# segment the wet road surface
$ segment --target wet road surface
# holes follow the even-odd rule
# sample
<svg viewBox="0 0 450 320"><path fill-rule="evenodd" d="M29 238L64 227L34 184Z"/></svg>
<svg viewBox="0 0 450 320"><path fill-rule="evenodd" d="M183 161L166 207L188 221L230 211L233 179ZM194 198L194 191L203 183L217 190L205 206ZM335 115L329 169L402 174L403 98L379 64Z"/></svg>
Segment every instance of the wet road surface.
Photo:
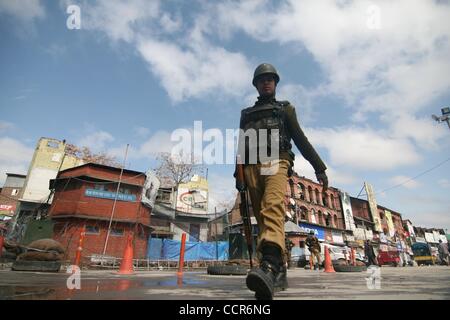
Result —
<svg viewBox="0 0 450 320"><path fill-rule="evenodd" d="M206 300L254 300L254 295L245 287L245 276L228 276L208 275L205 270L184 273L182 277L178 277L175 271L139 271L132 275L125 276L116 274L115 271L81 271L81 289L67 289L67 281L70 275L65 273L23 272L0 270L0 300L38 300L42 299L59 300L73 299L78 300L116 299L125 300ZM275 299L286 300L315 300L338 299L352 300L427 299L450 300L450 267L440 266L432 267L411 267L399 268L383 267L380 272L379 289L370 289L366 280L371 274L366 272L348 273L328 273L299 269L292 269L288 271L289 289L276 294Z"/></svg>

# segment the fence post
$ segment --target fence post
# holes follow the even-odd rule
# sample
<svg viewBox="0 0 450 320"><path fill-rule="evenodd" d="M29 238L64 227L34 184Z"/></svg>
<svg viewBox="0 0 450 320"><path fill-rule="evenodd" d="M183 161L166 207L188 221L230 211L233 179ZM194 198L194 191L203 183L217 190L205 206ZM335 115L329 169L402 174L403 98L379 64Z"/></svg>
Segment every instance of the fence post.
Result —
<svg viewBox="0 0 450 320"><path fill-rule="evenodd" d="M186 236L186 235L184 232L182 235L182 238L180 250L179 266L178 273L177 273L180 277L183 273L184 257L185 248Z"/></svg>

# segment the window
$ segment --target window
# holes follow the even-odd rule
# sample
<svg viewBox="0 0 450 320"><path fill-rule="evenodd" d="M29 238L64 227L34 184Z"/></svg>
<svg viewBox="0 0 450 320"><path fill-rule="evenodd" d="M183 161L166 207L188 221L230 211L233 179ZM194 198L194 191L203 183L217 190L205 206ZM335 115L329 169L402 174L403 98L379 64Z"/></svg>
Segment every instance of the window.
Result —
<svg viewBox="0 0 450 320"><path fill-rule="evenodd" d="M106 191L106 186L103 184L95 184L94 187L95 191L96 190Z"/></svg>
<svg viewBox="0 0 450 320"><path fill-rule="evenodd" d="M100 233L99 228L98 226L92 226L88 225L87 227L86 225L86 234L98 234Z"/></svg>
<svg viewBox="0 0 450 320"><path fill-rule="evenodd" d="M325 222L326 226L330 226L330 218L329 214L326 214L325 217Z"/></svg>
<svg viewBox="0 0 450 320"><path fill-rule="evenodd" d="M158 190L157 200L158 200L162 202L170 202L170 197L171 193L170 191Z"/></svg>
<svg viewBox="0 0 450 320"><path fill-rule="evenodd" d="M119 188L119 193L126 194L131 194L131 193L130 189L126 188Z"/></svg>
<svg viewBox="0 0 450 320"><path fill-rule="evenodd" d="M124 232L124 229L122 228L118 228L114 227L116 228L112 228L110 234L112 236L123 236Z"/></svg>
<svg viewBox="0 0 450 320"><path fill-rule="evenodd" d="M320 194L318 189L315 189L316 200L315 203L317 204L321 204L321 199Z"/></svg>
<svg viewBox="0 0 450 320"><path fill-rule="evenodd" d="M333 210L335 206L334 205L334 197L332 193L330 196L330 208L333 208Z"/></svg>
<svg viewBox="0 0 450 320"><path fill-rule="evenodd" d="M18 189L13 189L11 193L12 196L14 196L18 195L19 191Z"/></svg>
<svg viewBox="0 0 450 320"><path fill-rule="evenodd" d="M59 144L55 141L48 141L47 144L48 147L57 149L59 146Z"/></svg>

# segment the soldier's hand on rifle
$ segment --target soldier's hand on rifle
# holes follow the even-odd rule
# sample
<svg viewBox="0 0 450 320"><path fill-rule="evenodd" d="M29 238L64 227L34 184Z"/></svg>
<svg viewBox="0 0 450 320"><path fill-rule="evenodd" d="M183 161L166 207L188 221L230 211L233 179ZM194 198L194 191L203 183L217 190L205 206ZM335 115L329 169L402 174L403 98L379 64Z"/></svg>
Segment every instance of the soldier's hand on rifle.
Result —
<svg viewBox="0 0 450 320"><path fill-rule="evenodd" d="M321 173L316 173L317 180L322 184L323 188L323 192L327 190L328 186L328 180L327 176L325 172L319 172Z"/></svg>

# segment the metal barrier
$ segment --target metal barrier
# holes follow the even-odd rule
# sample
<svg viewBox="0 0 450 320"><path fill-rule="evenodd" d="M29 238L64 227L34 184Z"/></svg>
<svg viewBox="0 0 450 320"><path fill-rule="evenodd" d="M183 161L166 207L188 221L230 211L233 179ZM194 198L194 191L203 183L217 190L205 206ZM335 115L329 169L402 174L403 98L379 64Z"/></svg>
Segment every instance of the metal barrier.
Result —
<svg viewBox="0 0 450 320"><path fill-rule="evenodd" d="M177 270L179 262L170 260L161 260L139 259L133 259L133 266L135 271L168 270ZM89 268L110 269L119 269L121 262L122 258L108 256L94 255L83 257L83 265ZM214 260L200 260L196 261L184 261L184 270L195 270L206 269L210 265L222 265L228 261Z"/></svg>

